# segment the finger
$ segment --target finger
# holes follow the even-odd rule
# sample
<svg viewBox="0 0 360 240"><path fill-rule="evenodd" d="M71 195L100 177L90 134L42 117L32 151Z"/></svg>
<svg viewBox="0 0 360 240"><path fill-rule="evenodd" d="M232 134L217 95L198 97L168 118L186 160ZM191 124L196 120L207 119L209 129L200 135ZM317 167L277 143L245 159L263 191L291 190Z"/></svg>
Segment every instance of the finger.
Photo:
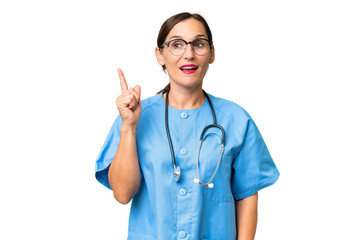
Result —
<svg viewBox="0 0 360 240"><path fill-rule="evenodd" d="M120 78L120 83L122 91L123 94L127 89L128 91L128 86L123 73L121 69L119 67L117 70L119 78Z"/></svg>
<svg viewBox="0 0 360 240"><path fill-rule="evenodd" d="M131 109L129 110L134 111L136 108L139 102L136 98L137 97L133 96L129 99L128 105L128 109Z"/></svg>
<svg viewBox="0 0 360 240"><path fill-rule="evenodd" d="M135 105L140 99L140 98L137 93L133 88L130 88L126 93L121 96L123 96L122 101L123 104L127 106L131 105Z"/></svg>
<svg viewBox="0 0 360 240"><path fill-rule="evenodd" d="M132 99L137 102L140 101L140 97L134 88L129 88L127 92L126 90L126 93L122 94L124 101L129 102L130 99Z"/></svg>

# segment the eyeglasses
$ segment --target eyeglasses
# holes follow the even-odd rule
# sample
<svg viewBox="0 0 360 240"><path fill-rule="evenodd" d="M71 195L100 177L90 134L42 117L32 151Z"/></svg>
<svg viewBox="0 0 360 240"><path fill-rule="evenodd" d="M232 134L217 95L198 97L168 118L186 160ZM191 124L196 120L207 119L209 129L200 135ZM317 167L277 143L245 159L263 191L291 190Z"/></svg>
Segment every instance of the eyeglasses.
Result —
<svg viewBox="0 0 360 240"><path fill-rule="evenodd" d="M179 56L184 54L186 50L188 44L191 44L192 47L194 52L198 55L202 55L206 54L209 50L212 43L213 42L203 38L199 38L189 42L188 42L182 39L174 39L166 42L159 48L163 48L165 44L169 49L170 53L176 56Z"/></svg>

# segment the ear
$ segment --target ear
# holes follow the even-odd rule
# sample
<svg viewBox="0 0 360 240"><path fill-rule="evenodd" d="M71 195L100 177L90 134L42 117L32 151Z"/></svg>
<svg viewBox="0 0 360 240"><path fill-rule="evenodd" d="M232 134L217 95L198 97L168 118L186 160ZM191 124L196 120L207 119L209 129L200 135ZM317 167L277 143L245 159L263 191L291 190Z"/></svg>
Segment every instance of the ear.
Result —
<svg viewBox="0 0 360 240"><path fill-rule="evenodd" d="M164 57L162 52L160 48L158 47L156 47L155 50L155 56L156 54L157 61L159 65L164 66L165 64Z"/></svg>
<svg viewBox="0 0 360 240"><path fill-rule="evenodd" d="M209 59L209 64L212 64L214 62L215 58L215 50L214 45L212 45L211 52L210 61Z"/></svg>

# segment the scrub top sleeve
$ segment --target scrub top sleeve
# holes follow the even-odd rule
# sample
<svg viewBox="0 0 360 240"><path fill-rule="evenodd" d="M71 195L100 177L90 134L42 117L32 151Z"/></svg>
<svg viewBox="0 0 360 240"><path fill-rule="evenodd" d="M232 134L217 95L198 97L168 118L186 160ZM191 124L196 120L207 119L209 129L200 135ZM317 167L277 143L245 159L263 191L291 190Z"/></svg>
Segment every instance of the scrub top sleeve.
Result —
<svg viewBox="0 0 360 240"><path fill-rule="evenodd" d="M235 200L239 200L250 196L262 189L275 183L279 176L279 172L273 161L262 137L258 129L253 120L249 118L243 139L243 143L239 153L232 165L233 173L231 182L232 190Z"/></svg>
<svg viewBox="0 0 360 240"><path fill-rule="evenodd" d="M120 116L120 114L116 119L111 128L109 133L108 134L104 144L96 160L95 175L96 179L102 184L108 188L111 189L108 179L108 173L109 167L116 153L120 139L120 128L122 124L122 120Z"/></svg>

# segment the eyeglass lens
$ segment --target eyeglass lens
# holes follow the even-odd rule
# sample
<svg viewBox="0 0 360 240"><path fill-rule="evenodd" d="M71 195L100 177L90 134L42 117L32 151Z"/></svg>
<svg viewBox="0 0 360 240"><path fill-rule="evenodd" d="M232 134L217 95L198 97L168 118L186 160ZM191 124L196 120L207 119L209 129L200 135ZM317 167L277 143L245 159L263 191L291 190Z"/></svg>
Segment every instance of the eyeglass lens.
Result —
<svg viewBox="0 0 360 240"><path fill-rule="evenodd" d="M209 49L209 43L207 40L203 39L197 39L193 41L192 42L191 44L194 51L197 55L203 55L207 53ZM180 39L178 39L170 42L169 47L170 52L174 55L182 55L186 50L187 45L185 41Z"/></svg>

